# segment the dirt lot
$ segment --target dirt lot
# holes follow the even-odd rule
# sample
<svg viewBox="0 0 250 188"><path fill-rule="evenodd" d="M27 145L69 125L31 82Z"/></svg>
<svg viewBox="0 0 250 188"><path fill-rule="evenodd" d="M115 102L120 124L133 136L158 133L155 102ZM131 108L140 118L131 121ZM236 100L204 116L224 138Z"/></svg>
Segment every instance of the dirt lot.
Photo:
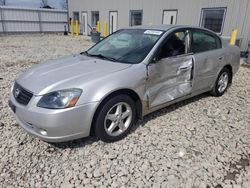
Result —
<svg viewBox="0 0 250 188"><path fill-rule="evenodd" d="M12 116L7 104L10 88L18 74L33 65L49 59L73 53L79 53L92 45L86 37L73 38L60 35L46 35L38 34L36 35L0 36L0 187L78 187L82 186L89 187L100 186L105 187L109 186L116 187L199 187L203 188L238 187L250 188L250 67L242 65L235 78L232 86L225 95L219 98L215 98L205 94L169 107L147 116L128 137L116 143L106 144L93 138L88 138L66 143L51 145L30 136L18 126Z"/></svg>

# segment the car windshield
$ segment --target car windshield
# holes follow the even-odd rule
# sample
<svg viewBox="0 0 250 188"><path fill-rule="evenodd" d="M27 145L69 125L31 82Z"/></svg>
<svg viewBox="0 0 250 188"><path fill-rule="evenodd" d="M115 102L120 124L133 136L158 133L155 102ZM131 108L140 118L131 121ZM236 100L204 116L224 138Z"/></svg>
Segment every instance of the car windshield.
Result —
<svg viewBox="0 0 250 188"><path fill-rule="evenodd" d="M98 43L87 51L85 54L91 56L95 56L101 58L119 62L133 64L140 63L147 55L159 39L163 34L163 31L157 30L135 29L124 29L126 30L121 30L111 35Z"/></svg>

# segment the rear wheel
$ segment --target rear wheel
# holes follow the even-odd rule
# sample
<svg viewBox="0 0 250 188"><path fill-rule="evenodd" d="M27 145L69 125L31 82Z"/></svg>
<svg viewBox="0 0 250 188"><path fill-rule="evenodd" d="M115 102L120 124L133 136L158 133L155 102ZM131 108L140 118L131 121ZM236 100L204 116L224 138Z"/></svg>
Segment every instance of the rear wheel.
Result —
<svg viewBox="0 0 250 188"><path fill-rule="evenodd" d="M217 96L222 96L224 94L228 87L230 83L231 77L232 76L230 72L227 68L223 68L219 74L219 75L214 86L212 91L211 92L212 95Z"/></svg>
<svg viewBox="0 0 250 188"><path fill-rule="evenodd" d="M105 142L112 142L117 141L125 137L130 131L132 127L135 122L136 110L134 102L129 96L125 95L119 95L110 99L102 106L97 115L96 121L94 126L95 134L98 138Z"/></svg>

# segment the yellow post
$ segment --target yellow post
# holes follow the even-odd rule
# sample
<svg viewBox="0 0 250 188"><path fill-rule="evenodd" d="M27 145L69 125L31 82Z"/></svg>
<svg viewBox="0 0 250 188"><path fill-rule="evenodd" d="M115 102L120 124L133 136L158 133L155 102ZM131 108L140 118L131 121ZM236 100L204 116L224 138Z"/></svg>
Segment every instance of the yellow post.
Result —
<svg viewBox="0 0 250 188"><path fill-rule="evenodd" d="M71 34L73 38L74 36L74 22L75 21L71 20Z"/></svg>
<svg viewBox="0 0 250 188"><path fill-rule="evenodd" d="M235 45L238 31L237 29L233 29L232 32L230 42L231 45Z"/></svg>
<svg viewBox="0 0 250 188"><path fill-rule="evenodd" d="M100 21L97 21L96 31L100 33Z"/></svg>
<svg viewBox="0 0 250 188"><path fill-rule="evenodd" d="M106 20L104 23L104 32L103 30L104 34L104 37L107 37L108 35L108 26Z"/></svg>
<svg viewBox="0 0 250 188"><path fill-rule="evenodd" d="M76 36L79 36L79 23L77 19L76 22Z"/></svg>

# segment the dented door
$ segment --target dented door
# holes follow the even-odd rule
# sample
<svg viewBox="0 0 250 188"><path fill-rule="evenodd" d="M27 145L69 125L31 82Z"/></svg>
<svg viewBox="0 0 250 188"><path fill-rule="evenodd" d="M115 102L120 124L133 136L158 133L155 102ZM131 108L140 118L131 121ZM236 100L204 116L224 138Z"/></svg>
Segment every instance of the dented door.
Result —
<svg viewBox="0 0 250 188"><path fill-rule="evenodd" d="M191 93L192 89L193 74L194 64L194 59L192 55L183 55L185 56L180 56L169 58L162 59L155 63L148 66L148 83L147 90L148 88L147 96L148 94L149 107L152 108L157 106L187 95Z"/></svg>

